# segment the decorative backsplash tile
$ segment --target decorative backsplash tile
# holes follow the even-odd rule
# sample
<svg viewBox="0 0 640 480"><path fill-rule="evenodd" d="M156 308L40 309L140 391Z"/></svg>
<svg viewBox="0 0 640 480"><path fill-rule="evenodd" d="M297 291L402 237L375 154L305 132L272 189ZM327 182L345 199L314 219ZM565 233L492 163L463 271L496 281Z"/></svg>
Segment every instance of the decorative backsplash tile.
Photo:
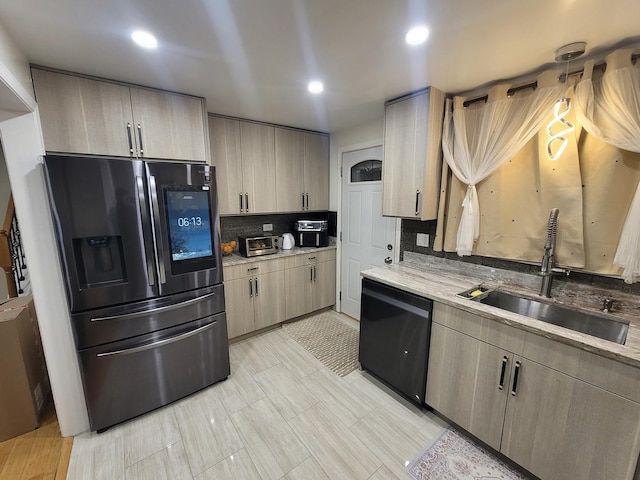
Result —
<svg viewBox="0 0 640 480"><path fill-rule="evenodd" d="M222 242L228 242L232 240L236 240L241 236L248 236L273 235L280 236L284 233L294 233L294 224L299 220L329 220L329 212L323 212L298 213L284 214L256 215L225 216L220 218ZM263 231L263 224L270 224L274 227L272 231Z"/></svg>
<svg viewBox="0 0 640 480"><path fill-rule="evenodd" d="M411 252L474 264L497 268L535 275L539 272L541 266L503 259L478 256L470 256L460 257L454 252L437 252L433 250L437 221L402 220L400 255L401 261L404 257L404 252ZM572 271L568 278L557 278L553 281L591 285L603 288L613 289L628 293L640 295L640 283L627 284L621 279L588 273ZM416 244L418 232L429 234L429 247L423 247Z"/></svg>

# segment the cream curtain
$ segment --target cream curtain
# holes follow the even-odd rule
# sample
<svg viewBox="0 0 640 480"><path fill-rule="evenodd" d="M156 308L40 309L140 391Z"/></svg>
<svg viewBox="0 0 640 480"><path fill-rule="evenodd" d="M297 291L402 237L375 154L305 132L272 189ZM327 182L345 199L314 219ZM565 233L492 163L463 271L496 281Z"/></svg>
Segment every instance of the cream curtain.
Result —
<svg viewBox="0 0 640 480"><path fill-rule="evenodd" d="M594 62L590 61L585 64L583 78L576 87L575 98L577 117L587 131L599 139L622 149L640 153L640 58L635 66L631 59L636 51L629 49L614 52L606 58L607 68L605 73L599 81L593 81L593 70ZM640 185L639 183L627 215L613 262L623 268L623 277L626 283L632 283L640 280Z"/></svg>
<svg viewBox="0 0 640 480"><path fill-rule="evenodd" d="M456 252L461 256L471 255L474 244L479 235L480 211L476 186L514 156L541 128L554 104L564 93L566 86L557 84L557 72L550 71L537 78L538 86L535 90L525 90L507 98L507 92L511 85L501 85L490 89L486 103L475 103L464 109L463 104L467 98L457 97L453 98L453 112L451 108L451 99L447 103L442 141L444 157L455 176L467 185L466 192L462 204L462 212L457 234Z"/></svg>

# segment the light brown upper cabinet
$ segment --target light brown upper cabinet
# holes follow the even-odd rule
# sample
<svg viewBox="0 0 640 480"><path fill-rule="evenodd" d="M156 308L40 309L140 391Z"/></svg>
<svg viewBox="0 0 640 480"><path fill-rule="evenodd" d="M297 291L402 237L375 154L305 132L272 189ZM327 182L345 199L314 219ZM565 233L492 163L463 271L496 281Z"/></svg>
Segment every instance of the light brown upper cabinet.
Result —
<svg viewBox="0 0 640 480"><path fill-rule="evenodd" d="M209 135L211 146L211 164L216 167L216 173L220 213L229 215L271 213L276 212L276 178L274 126L209 114Z"/></svg>
<svg viewBox="0 0 640 480"><path fill-rule="evenodd" d="M276 128L275 132L276 162L276 184L277 208L279 212L327 210L329 206L329 139L327 135L284 128Z"/></svg>
<svg viewBox="0 0 640 480"><path fill-rule="evenodd" d="M104 155L197 161L207 161L206 120L206 105L202 98L132 86L65 73L32 68L32 74L42 127L46 151L51 152Z"/></svg>
<svg viewBox="0 0 640 480"><path fill-rule="evenodd" d="M209 113L209 134L211 150L211 163L216 169L220 213L228 215L253 214L327 210L329 206L329 139L328 135L233 118Z"/></svg>
<svg viewBox="0 0 640 480"><path fill-rule="evenodd" d="M424 220L437 219L437 214L442 161L441 144L445 95L432 86L422 91L387 102L385 106L383 179L383 215Z"/></svg>

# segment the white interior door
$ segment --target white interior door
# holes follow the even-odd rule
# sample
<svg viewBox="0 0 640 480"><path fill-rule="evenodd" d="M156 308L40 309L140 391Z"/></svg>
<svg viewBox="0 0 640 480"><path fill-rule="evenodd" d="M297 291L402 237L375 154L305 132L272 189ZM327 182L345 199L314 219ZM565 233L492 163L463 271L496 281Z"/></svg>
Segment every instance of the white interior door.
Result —
<svg viewBox="0 0 640 480"><path fill-rule="evenodd" d="M341 304L341 311L356 319L360 320L361 271L376 266L381 266L392 261L395 252L396 228L396 218L382 217L382 146L342 153L342 218L341 291L342 295Z"/></svg>

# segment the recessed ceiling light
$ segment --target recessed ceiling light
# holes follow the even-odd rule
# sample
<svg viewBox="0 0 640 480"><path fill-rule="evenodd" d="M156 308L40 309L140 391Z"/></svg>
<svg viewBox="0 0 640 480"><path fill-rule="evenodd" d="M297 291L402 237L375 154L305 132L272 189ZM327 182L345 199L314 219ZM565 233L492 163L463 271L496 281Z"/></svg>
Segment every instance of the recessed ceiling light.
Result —
<svg viewBox="0 0 640 480"><path fill-rule="evenodd" d="M308 89L310 93L317 94L322 93L324 89L323 83L320 81L310 81L308 85Z"/></svg>
<svg viewBox="0 0 640 480"><path fill-rule="evenodd" d="M157 40L154 35L146 31L139 30L132 33L131 37L136 44L144 48L153 49L157 47Z"/></svg>
<svg viewBox="0 0 640 480"><path fill-rule="evenodd" d="M410 29L407 33L405 37L407 44L412 45L419 45L423 43L427 40L429 34L429 30L424 26L417 26Z"/></svg>

